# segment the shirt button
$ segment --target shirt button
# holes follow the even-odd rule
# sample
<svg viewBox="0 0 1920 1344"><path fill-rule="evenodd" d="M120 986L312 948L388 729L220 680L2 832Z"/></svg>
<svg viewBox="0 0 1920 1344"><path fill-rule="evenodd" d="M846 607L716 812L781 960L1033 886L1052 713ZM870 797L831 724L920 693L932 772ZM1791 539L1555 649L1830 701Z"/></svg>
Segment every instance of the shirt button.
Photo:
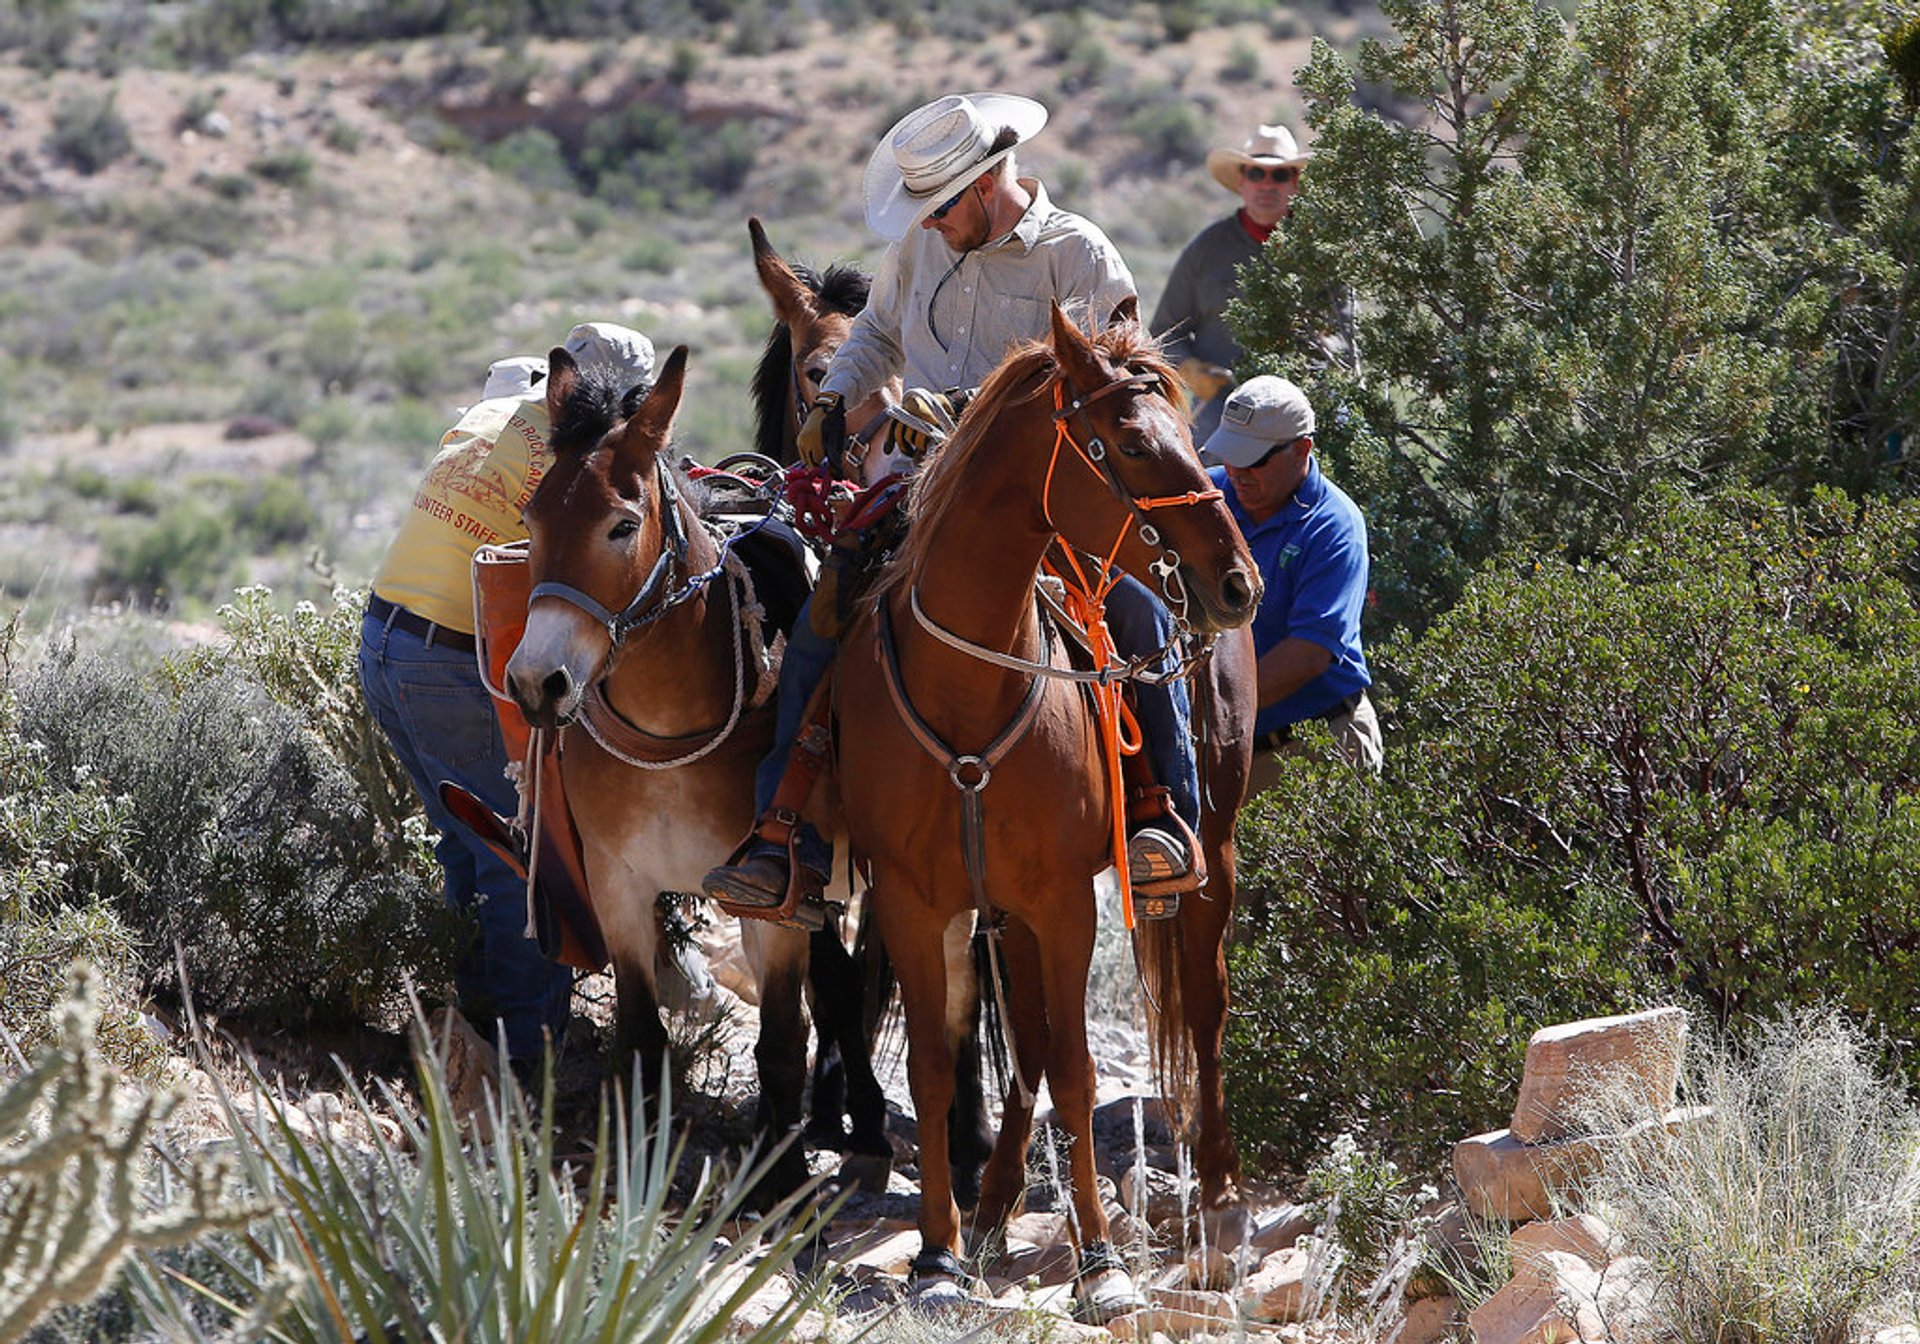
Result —
<svg viewBox="0 0 1920 1344"><path fill-rule="evenodd" d="M968 294L972 294L972 289L969 285L963 288L963 293Z"/></svg>
<svg viewBox="0 0 1920 1344"><path fill-rule="evenodd" d="M964 335L968 329L963 325L958 328L958 334Z"/></svg>

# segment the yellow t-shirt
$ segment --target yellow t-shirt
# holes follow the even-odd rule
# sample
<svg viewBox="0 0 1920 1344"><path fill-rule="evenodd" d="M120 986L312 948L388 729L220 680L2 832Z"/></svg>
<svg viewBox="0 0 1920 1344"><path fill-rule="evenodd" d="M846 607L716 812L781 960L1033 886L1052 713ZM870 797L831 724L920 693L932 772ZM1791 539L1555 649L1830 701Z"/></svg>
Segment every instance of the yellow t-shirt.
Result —
<svg viewBox="0 0 1920 1344"><path fill-rule="evenodd" d="M541 394L495 399L476 403L446 435L372 584L375 594L438 624L469 634L476 630L470 572L472 555L481 545L509 543L527 538L520 516L550 462L548 413Z"/></svg>

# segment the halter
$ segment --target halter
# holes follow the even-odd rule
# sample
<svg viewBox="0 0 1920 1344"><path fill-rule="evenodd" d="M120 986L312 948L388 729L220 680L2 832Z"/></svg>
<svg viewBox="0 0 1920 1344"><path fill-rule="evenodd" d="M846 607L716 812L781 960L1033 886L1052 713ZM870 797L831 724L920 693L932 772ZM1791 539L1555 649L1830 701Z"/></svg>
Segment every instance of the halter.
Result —
<svg viewBox="0 0 1920 1344"><path fill-rule="evenodd" d="M772 513L746 528L719 533L710 531L720 553L714 566L697 573L689 573L677 588L665 589L672 570L686 570L690 539L681 516L682 498L673 474L663 460L656 459L663 542L660 554L634 597L617 613L577 587L560 581L543 581L532 588L528 602L543 596L556 597L589 614L606 630L613 652L618 653L630 636L662 618L679 605L695 597L724 573L733 545L765 526Z"/></svg>

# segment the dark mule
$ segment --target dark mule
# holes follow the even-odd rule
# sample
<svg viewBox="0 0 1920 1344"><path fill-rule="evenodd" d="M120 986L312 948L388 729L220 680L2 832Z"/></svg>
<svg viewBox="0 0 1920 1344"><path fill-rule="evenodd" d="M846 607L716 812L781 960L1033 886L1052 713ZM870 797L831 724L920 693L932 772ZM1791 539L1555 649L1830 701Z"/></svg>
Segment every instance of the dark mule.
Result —
<svg viewBox="0 0 1920 1344"><path fill-rule="evenodd" d="M702 874L725 857L751 820L753 771L770 743L772 677L744 570L701 522L696 489L669 461L666 438L683 391L687 351L681 346L664 364L657 385L637 406L597 376L583 376L563 348L552 352L547 386L554 459L525 510L533 591L525 634L507 667L507 686L532 725L558 730L565 792L582 843L588 883L615 972L618 1059L638 1057L648 1095L658 1095L666 1039L654 972L659 945L656 893L699 890ZM872 1074L858 1020L858 982L845 949L831 929L812 935L763 921L744 921L740 935L760 989L759 1069L762 1133L782 1139L801 1124L808 1035L800 1000L809 969L853 1007L838 1014L839 1046L849 1074L857 1150L885 1153L884 1099ZM768 1178L770 1193L785 1193L807 1179L804 1151L794 1143Z"/></svg>
<svg viewBox="0 0 1920 1344"><path fill-rule="evenodd" d="M777 318L753 378L757 452L780 462L793 461L795 437L830 362L868 299L869 277L857 268L833 265L823 274L787 262L772 246L758 218L748 220L758 276ZM975 1029L968 1029L960 1046L949 1152L957 1197L969 1209L977 1202L981 1172L994 1144L982 1083L982 1060ZM852 436L849 468L862 481L876 481L896 464L884 410L899 400L898 381L847 413ZM978 1025L969 984L967 1020ZM873 973L884 980L886 968L880 965Z"/></svg>
<svg viewBox="0 0 1920 1344"><path fill-rule="evenodd" d="M855 850L872 863L874 916L898 975L907 1016L910 1079L920 1127L923 1247L913 1269L923 1291L948 1294L961 1276L959 1214L946 1178L947 1122L954 1086L953 952L975 925L979 906L1002 933L1017 1074L982 1190L975 1235L992 1241L1024 1193L1032 1095L1044 1075L1070 1144L1072 1211L1082 1312L1100 1320L1136 1307L1141 1299L1112 1247L1095 1182L1091 1132L1094 1074L1083 1013L1097 917L1092 879L1112 862L1117 827L1102 733L1041 617L1034 593L1042 562L1058 545L1105 557L1160 590L1189 627L1204 633L1244 627L1256 610L1261 582L1236 526L1201 468L1169 392L1175 378L1127 307L1107 332L1090 340L1055 309L1051 339L1014 350L973 400L960 427L913 489L911 534L885 574L879 601L844 638L839 673L841 784ZM1210 791L1216 812L1202 829L1215 882L1209 898L1184 900L1178 930L1144 936L1137 945L1148 959L1179 950L1179 960L1148 970L1165 994L1178 977L1193 1039L1217 1036L1218 939L1231 891L1231 822L1242 792L1229 778ZM1233 1154L1218 1105L1201 1106L1203 1186L1230 1200ZM1246 769L1251 693L1251 652L1226 662L1239 739L1222 755Z"/></svg>

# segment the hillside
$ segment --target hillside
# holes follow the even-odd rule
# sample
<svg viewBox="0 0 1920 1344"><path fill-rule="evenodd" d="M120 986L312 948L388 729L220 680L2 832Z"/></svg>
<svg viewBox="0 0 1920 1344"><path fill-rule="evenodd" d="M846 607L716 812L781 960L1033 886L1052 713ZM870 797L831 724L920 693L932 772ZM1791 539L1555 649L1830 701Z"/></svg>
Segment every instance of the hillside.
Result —
<svg viewBox="0 0 1920 1344"><path fill-rule="evenodd" d="M468 37L248 55L218 73L131 67L112 72L0 65L0 119L10 151L0 163L0 258L15 281L0 309L0 479L0 592L47 615L118 597L195 610L241 579L316 593L328 578L364 582L410 479L493 357L543 348L581 317L615 317L694 351L693 389L679 429L690 452L725 452L746 438L745 382L769 317L750 265L744 219L759 213L784 251L810 261L877 259L879 245L862 221L858 175L876 137L903 110L959 82L1025 92L1049 104L1054 121L1023 158L1065 203L1104 224L1128 258L1150 305L1179 244L1229 200L1203 173L1204 151L1276 116L1301 125L1291 74L1309 55L1309 26L1290 11L1171 39L1157 9L1124 19L1054 15L971 41L903 33L888 23L840 33L817 21L778 51L749 40L520 41L492 46ZM1351 44L1360 24L1346 18L1321 35Z"/></svg>

